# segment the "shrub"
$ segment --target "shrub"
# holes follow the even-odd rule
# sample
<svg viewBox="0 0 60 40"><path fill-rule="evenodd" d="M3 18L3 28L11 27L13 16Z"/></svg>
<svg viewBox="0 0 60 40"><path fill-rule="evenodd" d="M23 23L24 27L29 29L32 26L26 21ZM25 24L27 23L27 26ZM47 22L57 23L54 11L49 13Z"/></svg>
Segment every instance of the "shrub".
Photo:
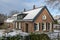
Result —
<svg viewBox="0 0 60 40"><path fill-rule="evenodd" d="M7 37L7 40L20 40L20 35L16 35L18 36L13 36L11 37L12 36Z"/></svg>
<svg viewBox="0 0 60 40"><path fill-rule="evenodd" d="M47 34L32 34L30 35L25 37L25 40L50 40L50 39Z"/></svg>
<svg viewBox="0 0 60 40"><path fill-rule="evenodd" d="M50 40L50 39L47 34L42 34L40 35L41 39L39 40Z"/></svg>
<svg viewBox="0 0 60 40"><path fill-rule="evenodd" d="M20 40L21 38L21 36L19 35L15 35L17 36L13 36L5 37L6 36L0 37L0 40Z"/></svg>

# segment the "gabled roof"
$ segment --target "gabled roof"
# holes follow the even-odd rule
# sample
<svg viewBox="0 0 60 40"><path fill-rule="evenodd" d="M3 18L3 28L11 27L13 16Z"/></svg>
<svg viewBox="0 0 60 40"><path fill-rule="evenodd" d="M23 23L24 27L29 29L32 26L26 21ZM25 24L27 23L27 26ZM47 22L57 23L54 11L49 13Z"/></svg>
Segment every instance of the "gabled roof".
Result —
<svg viewBox="0 0 60 40"><path fill-rule="evenodd" d="M52 16L48 10L46 6L44 6L31 10L25 12L21 12L24 14L28 14L21 20L16 20L19 21L35 21L36 19L41 13L44 9L46 9L53 20L54 20Z"/></svg>
<svg viewBox="0 0 60 40"><path fill-rule="evenodd" d="M49 11L46 6L44 6L41 11L37 14L33 20L34 22L35 20L41 13L45 8L48 12L54 23L54 18L53 17Z"/></svg>

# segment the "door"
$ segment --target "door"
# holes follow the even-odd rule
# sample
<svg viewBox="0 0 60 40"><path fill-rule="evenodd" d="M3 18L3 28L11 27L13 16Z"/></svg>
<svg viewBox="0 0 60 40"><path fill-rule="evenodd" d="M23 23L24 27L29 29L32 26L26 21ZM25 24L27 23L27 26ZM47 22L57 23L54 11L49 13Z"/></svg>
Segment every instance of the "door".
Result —
<svg viewBox="0 0 60 40"><path fill-rule="evenodd" d="M26 32L28 32L28 24L26 22Z"/></svg>

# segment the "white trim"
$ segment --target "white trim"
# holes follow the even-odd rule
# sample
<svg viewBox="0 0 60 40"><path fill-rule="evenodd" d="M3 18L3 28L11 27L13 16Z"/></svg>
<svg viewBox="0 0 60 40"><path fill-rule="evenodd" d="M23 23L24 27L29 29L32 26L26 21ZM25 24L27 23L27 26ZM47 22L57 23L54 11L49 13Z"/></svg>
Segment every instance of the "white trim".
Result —
<svg viewBox="0 0 60 40"><path fill-rule="evenodd" d="M39 23L35 23L38 25L35 25L36 29L35 31L39 31Z"/></svg>
<svg viewBox="0 0 60 40"><path fill-rule="evenodd" d="M44 27L43 31L46 31L46 23L44 23Z"/></svg>
<svg viewBox="0 0 60 40"><path fill-rule="evenodd" d="M50 32L52 29L52 23L50 23Z"/></svg>
<svg viewBox="0 0 60 40"><path fill-rule="evenodd" d="M17 21L16 23L16 29L17 27Z"/></svg>
<svg viewBox="0 0 60 40"><path fill-rule="evenodd" d="M39 31L39 23L37 23L37 30L35 31Z"/></svg>
<svg viewBox="0 0 60 40"><path fill-rule="evenodd" d="M19 29L21 29L21 23L19 21Z"/></svg>

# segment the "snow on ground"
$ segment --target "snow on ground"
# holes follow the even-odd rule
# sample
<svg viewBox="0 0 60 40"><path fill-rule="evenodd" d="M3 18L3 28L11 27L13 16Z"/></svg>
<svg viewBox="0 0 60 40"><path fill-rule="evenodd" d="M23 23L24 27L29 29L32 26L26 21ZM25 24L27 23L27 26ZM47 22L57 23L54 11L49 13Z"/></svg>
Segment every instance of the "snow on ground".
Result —
<svg viewBox="0 0 60 40"><path fill-rule="evenodd" d="M51 39L56 38L58 37L58 33L53 33L55 32L48 34L48 35Z"/></svg>
<svg viewBox="0 0 60 40"><path fill-rule="evenodd" d="M30 34L27 34L29 33L23 32L20 30L14 30L13 32L5 33L3 32L6 30L0 30L0 37L5 36L14 36L18 35L18 34L22 36L26 36ZM54 32L48 33L48 35L51 39L56 38L57 38L59 34L60 37L60 31L59 33L60 30L54 30Z"/></svg>
<svg viewBox="0 0 60 40"><path fill-rule="evenodd" d="M5 33L3 32L6 30L0 30L0 37L4 36L8 37L9 36L15 36L19 34L19 35L24 36L28 35L28 33L23 32L20 30L14 30L13 32Z"/></svg>
<svg viewBox="0 0 60 40"><path fill-rule="evenodd" d="M60 30L54 30L54 32L60 32Z"/></svg>
<svg viewBox="0 0 60 40"><path fill-rule="evenodd" d="M48 35L51 39L58 38L58 35L60 38L60 30L54 30L54 32L48 33Z"/></svg>

